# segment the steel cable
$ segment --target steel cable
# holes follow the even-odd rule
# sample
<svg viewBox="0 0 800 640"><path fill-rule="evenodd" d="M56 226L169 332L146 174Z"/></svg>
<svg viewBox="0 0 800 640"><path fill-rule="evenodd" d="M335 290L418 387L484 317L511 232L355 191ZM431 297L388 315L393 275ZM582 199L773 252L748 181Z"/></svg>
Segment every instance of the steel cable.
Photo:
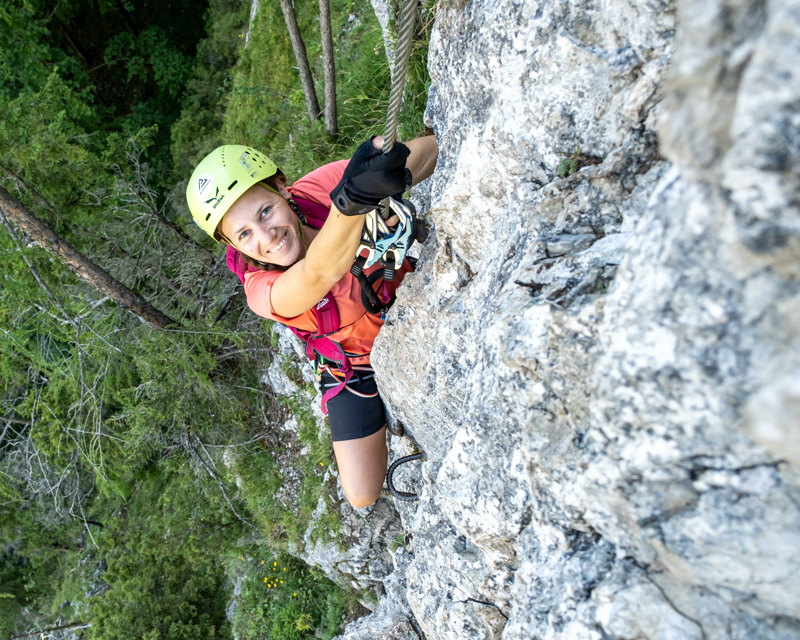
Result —
<svg viewBox="0 0 800 640"><path fill-rule="evenodd" d="M393 70L390 97L382 152L387 153L392 150L396 139L401 104L406 80L414 25L416 14L417 0L406 0L401 10Z"/></svg>
<svg viewBox="0 0 800 640"><path fill-rule="evenodd" d="M400 110L406 81L417 5L417 0L406 0L401 10L393 70L389 104L382 151L386 153L390 152L394 146L398 127ZM396 489L393 482L393 476L396 469L401 465L411 461L425 458L425 453L418 453L397 459L392 463L387 471L386 481L389 493L399 500L406 501L415 501L420 498L417 494ZM382 203L382 214L391 215L387 198Z"/></svg>
<svg viewBox="0 0 800 640"><path fill-rule="evenodd" d="M395 53L389 102L382 152L387 153L393 149L396 139L399 120L400 109L406 81L417 5L417 0L406 0L401 10ZM391 216L389 209L389 198L382 200L380 210L382 218L387 219Z"/></svg>

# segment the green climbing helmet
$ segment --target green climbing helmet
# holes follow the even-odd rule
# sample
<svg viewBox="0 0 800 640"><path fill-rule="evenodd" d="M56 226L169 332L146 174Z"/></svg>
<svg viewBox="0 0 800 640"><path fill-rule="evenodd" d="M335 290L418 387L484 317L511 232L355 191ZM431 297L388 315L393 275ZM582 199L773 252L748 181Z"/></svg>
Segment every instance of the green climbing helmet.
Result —
<svg viewBox="0 0 800 640"><path fill-rule="evenodd" d="M219 242L215 232L221 219L235 201L253 185L278 173L279 169L268 157L248 146L240 145L222 145L204 158L194 171L187 186L186 195L189 208L196 223L209 235Z"/></svg>

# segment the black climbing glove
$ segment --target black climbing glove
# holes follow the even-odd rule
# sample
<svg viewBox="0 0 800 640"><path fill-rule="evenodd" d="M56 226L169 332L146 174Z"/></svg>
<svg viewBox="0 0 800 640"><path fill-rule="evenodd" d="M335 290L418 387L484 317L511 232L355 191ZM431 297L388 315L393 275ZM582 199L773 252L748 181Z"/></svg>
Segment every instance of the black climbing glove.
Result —
<svg viewBox="0 0 800 640"><path fill-rule="evenodd" d="M337 186L330 194L333 204L345 215L357 215L366 213L377 206L383 198L403 193L412 182L411 172L405 166L406 159L410 153L408 147L401 143L396 143L391 151L386 154L375 148L370 139L359 146L345 170L342 178Z"/></svg>

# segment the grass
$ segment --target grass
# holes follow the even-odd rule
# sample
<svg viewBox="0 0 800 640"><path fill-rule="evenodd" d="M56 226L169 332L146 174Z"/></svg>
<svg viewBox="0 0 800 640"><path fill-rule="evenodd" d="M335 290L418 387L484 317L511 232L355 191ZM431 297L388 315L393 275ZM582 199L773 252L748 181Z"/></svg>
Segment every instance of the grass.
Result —
<svg viewBox="0 0 800 640"><path fill-rule="evenodd" d="M581 150L580 141L578 141L574 150L569 153L562 153L563 157L557 169L557 175L561 178L565 178L574 174L584 167L589 166L596 166L602 162L602 158L585 154Z"/></svg>
<svg viewBox="0 0 800 640"><path fill-rule="evenodd" d="M269 548L252 545L243 549L231 564L232 573L244 576L233 617L232 625L235 636L243 640L269 638L273 640L299 640L316 637L328 640L338 634L343 622L365 613L354 593L343 590L329 580L317 569L309 567L290 555L283 553L274 554Z"/></svg>
<svg viewBox="0 0 800 640"><path fill-rule="evenodd" d="M331 638L339 633L342 623L365 613L358 602L356 594L333 583L318 570L290 555L289 551L305 548L305 535L308 530L311 541L336 542L341 524L335 490L335 479L326 473L332 463L332 450L328 433L321 434L310 407L311 397L303 390L281 401L297 420L299 433L283 432L269 436L269 445L237 456L232 471L239 479L240 495L259 530L255 542L228 564L228 577L243 576L242 590L238 597L232 626L236 637L243 639L268 637L277 640L299 640L312 637ZM321 497L329 507L321 513L315 513ZM307 452L304 456L300 452L301 447Z"/></svg>
<svg viewBox="0 0 800 640"><path fill-rule="evenodd" d="M304 546L304 536L310 525L312 542L319 539L325 542L336 542L340 526L338 515L338 504L315 517L314 513L321 498L334 505L335 479L326 473L333 463L332 446L328 432L321 433L310 407L313 398L304 388L289 397L280 400L297 421L298 427L297 437L290 431L279 431L265 435L264 446L238 455L235 459L233 472L239 481L241 495L259 528L275 547L283 550Z"/></svg>
<svg viewBox="0 0 800 640"><path fill-rule="evenodd" d="M391 551L395 552L406 545L405 534L401 533L394 538L390 545Z"/></svg>
<svg viewBox="0 0 800 640"><path fill-rule="evenodd" d="M301 370L290 357L283 357L280 363L282 372L294 383L299 386L304 386L304 378Z"/></svg>

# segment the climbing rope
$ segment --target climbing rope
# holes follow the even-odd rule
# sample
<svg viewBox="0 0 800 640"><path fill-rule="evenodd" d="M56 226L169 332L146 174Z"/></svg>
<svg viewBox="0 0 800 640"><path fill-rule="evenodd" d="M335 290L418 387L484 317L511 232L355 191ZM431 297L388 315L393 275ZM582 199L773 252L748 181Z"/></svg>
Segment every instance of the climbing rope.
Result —
<svg viewBox="0 0 800 640"><path fill-rule="evenodd" d="M388 488L392 495L400 500L409 502L419 500L418 494L402 491L396 489L393 482L393 475L395 471L400 465L416 460L425 458L426 454L423 452L402 457L394 461L388 469L386 479Z"/></svg>

